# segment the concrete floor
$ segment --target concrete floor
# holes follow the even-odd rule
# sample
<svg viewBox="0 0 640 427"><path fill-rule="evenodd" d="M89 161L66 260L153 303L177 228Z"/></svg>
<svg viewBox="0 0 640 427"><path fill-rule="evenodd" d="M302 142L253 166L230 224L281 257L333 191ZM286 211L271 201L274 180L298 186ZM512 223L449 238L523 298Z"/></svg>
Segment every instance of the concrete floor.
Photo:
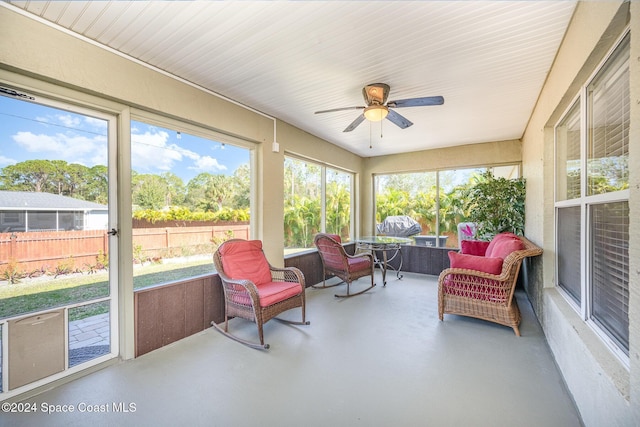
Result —
<svg viewBox="0 0 640 427"><path fill-rule="evenodd" d="M582 426L580 417L555 365L541 329L524 294L520 291L517 297L523 316L520 339L509 328L478 320L449 315L441 323L437 316L437 277L406 273L402 281L390 276L386 287L379 286L365 294L348 299L336 299L333 295L337 288L323 290L307 289L307 312L310 326L292 326L271 320L265 327L265 338L272 348L267 352L250 349L210 329L131 361L119 363L41 394L27 401L36 407L36 413L15 415L0 412L0 425L25 426L273 426L530 426L561 427ZM253 340L258 336L254 325L239 318L230 322L231 330ZM73 405L74 412L42 413L50 405ZM367 285L364 277L353 285L353 290ZM297 318L298 310L286 313L286 317Z"/></svg>

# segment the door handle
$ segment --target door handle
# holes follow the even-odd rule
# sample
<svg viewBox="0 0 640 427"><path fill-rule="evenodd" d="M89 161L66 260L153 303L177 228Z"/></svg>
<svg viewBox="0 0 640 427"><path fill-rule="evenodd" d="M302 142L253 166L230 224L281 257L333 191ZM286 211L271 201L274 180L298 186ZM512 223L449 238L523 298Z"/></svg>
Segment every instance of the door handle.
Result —
<svg viewBox="0 0 640 427"><path fill-rule="evenodd" d="M111 230L106 233L113 236L117 236L119 231L114 228L111 229Z"/></svg>

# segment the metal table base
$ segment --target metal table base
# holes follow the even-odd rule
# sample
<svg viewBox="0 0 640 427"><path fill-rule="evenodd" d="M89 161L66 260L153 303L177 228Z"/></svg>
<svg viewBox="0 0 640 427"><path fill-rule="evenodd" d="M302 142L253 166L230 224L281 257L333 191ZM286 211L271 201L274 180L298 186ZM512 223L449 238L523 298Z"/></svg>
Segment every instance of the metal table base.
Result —
<svg viewBox="0 0 640 427"><path fill-rule="evenodd" d="M382 270L383 286L386 286L386 273L389 268L395 271L397 279L402 279L403 276L401 272L403 261L401 247L402 244L408 244L413 242L412 239L399 237L385 236L369 236L356 239L356 251L360 252L365 251L369 252L373 255L375 264ZM399 265L397 268L388 264L392 261L399 256ZM382 255L382 260L378 256L379 251ZM390 252L394 252L391 257L387 256Z"/></svg>

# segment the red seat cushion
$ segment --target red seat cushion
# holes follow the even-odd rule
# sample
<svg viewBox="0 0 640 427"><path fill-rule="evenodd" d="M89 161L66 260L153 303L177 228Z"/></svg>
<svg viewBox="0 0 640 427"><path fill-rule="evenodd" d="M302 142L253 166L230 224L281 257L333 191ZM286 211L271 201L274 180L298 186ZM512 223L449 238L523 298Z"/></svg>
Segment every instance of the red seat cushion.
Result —
<svg viewBox="0 0 640 427"><path fill-rule="evenodd" d="M257 287L259 302L261 307L267 307L292 297L298 295L302 292L302 287L300 283L294 282L266 282ZM234 303L247 306L252 304L248 293L240 286L235 286L235 290L231 294L230 298Z"/></svg>
<svg viewBox="0 0 640 427"><path fill-rule="evenodd" d="M461 254L451 250L448 254L449 256L451 268L457 268L473 270L497 275L501 274L503 262L502 258L487 257L464 254Z"/></svg>
<svg viewBox="0 0 640 427"><path fill-rule="evenodd" d="M354 272L369 269L371 268L370 258L362 256L363 257L348 258L349 271Z"/></svg>
<svg viewBox="0 0 640 427"><path fill-rule="evenodd" d="M267 307L279 302L300 294L302 291L302 287L300 283L294 282L268 282L257 286L261 307Z"/></svg>
<svg viewBox="0 0 640 427"><path fill-rule="evenodd" d="M220 247L220 252L224 273L232 279L240 280L243 279L250 280L257 286L261 284L271 282L272 278L268 262L265 257L262 251L262 242L259 240L239 241L227 242Z"/></svg>

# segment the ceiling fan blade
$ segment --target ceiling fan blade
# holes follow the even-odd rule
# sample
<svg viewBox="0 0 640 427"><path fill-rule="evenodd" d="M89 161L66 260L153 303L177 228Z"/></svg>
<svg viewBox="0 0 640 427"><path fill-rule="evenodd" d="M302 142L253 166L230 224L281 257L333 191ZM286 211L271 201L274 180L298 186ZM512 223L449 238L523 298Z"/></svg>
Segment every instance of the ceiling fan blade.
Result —
<svg viewBox="0 0 640 427"><path fill-rule="evenodd" d="M405 117L390 109L386 118L388 119L399 127L403 129L404 129L413 125L413 123L407 119Z"/></svg>
<svg viewBox="0 0 640 427"><path fill-rule="evenodd" d="M405 99L392 101L388 101L387 107L398 108L406 107L425 106L442 105L444 102L444 98L441 96L433 96L427 97Z"/></svg>
<svg viewBox="0 0 640 427"><path fill-rule="evenodd" d="M352 131L360 124L365 120L365 118L364 114L362 114L356 118L347 128L345 128L343 132L350 132Z"/></svg>
<svg viewBox="0 0 640 427"><path fill-rule="evenodd" d="M366 107L362 106L356 106L352 107L345 107L332 109L326 110L316 111L315 114L325 113L342 111L351 110L363 109Z"/></svg>

